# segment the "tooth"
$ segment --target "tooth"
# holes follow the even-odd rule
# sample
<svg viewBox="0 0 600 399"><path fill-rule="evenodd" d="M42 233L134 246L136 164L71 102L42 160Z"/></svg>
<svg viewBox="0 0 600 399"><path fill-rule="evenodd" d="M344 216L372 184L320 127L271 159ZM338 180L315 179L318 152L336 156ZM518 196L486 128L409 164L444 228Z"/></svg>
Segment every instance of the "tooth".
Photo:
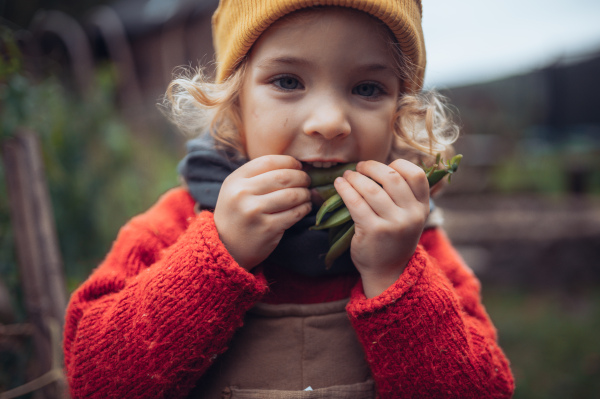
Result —
<svg viewBox="0 0 600 399"><path fill-rule="evenodd" d="M319 161L316 161L312 163L314 167L320 168L323 167L323 163Z"/></svg>
<svg viewBox="0 0 600 399"><path fill-rule="evenodd" d="M323 162L322 167L325 168L330 168L332 166L332 162Z"/></svg>

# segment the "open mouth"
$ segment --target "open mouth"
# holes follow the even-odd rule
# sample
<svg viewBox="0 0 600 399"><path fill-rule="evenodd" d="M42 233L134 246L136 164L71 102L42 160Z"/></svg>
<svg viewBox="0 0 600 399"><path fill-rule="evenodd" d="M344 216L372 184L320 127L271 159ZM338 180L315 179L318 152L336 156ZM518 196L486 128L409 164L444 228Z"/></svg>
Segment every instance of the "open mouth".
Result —
<svg viewBox="0 0 600 399"><path fill-rule="evenodd" d="M319 206L323 203L325 199L329 197L335 193L335 188L333 188L333 182L337 176L341 176L346 169L350 169L354 170L353 164L351 163L332 161L310 161L312 162L301 161L303 166L303 171L309 174L311 178L311 184L310 188L311 196L311 200L313 204Z"/></svg>
<svg viewBox="0 0 600 399"><path fill-rule="evenodd" d="M333 162L327 161L325 162L321 161L307 162L301 161L301 162L303 166L303 171L307 171L316 168L321 168L323 169L330 168L339 164L338 162Z"/></svg>

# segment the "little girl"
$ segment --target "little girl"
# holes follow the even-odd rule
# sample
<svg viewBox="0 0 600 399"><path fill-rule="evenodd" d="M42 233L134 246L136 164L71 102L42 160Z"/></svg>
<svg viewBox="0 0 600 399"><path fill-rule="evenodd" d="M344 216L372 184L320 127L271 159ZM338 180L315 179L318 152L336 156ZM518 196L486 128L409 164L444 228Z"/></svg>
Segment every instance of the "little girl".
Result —
<svg viewBox="0 0 600 399"><path fill-rule="evenodd" d="M156 205L124 226L107 257L71 298L66 317L64 352L71 393L74 398L509 398L514 388L508 362L498 345L495 330L479 300L479 282L457 254L435 219L425 172L409 160L431 162L434 153L449 152L457 133L434 95L420 95L425 65L420 0L222 0L212 20L218 72L214 84L201 74L175 80L167 91L173 119L186 131L209 132L192 141L179 168L186 184L165 194ZM321 201L306 171L357 161L356 171L348 171L334 183L356 226L350 250L327 270L322 258L327 249L327 232L309 230Z"/></svg>

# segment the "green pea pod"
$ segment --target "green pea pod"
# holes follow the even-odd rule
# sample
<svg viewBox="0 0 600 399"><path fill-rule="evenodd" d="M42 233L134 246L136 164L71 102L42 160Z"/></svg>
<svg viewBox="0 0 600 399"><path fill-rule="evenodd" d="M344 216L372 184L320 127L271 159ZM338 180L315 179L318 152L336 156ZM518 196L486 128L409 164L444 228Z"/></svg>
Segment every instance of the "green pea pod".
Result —
<svg viewBox="0 0 600 399"><path fill-rule="evenodd" d="M342 176L346 170L356 170L356 163L348 163L339 165L329 168L316 168L310 169L307 173L311 179L311 183L310 187L315 187L324 186L330 184L334 182L336 178Z"/></svg>
<svg viewBox="0 0 600 399"><path fill-rule="evenodd" d="M348 228L341 236L341 237L332 244L325 258L326 269L330 269L336 259L340 256L347 250L350 248L351 241L355 231L355 225L353 222Z"/></svg>
<svg viewBox="0 0 600 399"><path fill-rule="evenodd" d="M333 184L329 184L327 185L315 187L314 188L319 195L323 200L327 200L328 199L337 193Z"/></svg>
<svg viewBox="0 0 600 399"><path fill-rule="evenodd" d="M463 155L459 154L455 156L450 160L449 168L449 172L450 174L448 178L448 182L452 181L451 180L452 174L457 171L459 165L461 160L462 160L462 156Z"/></svg>
<svg viewBox="0 0 600 399"><path fill-rule="evenodd" d="M429 185L429 188L433 186L443 179L449 172L446 170L433 170L427 177Z"/></svg>
<svg viewBox="0 0 600 399"><path fill-rule="evenodd" d="M435 164L428 167L423 163L422 162L421 167L425 172L428 177L431 172L432 172L437 165L435 165Z"/></svg>
<svg viewBox="0 0 600 399"><path fill-rule="evenodd" d="M436 160L436 165L430 169L427 169L427 176L428 182L430 187L432 187L445 177L447 175L451 175L456 172L461 161L463 156L460 153L452 158L447 166L443 169L437 169L439 166L439 154Z"/></svg>
<svg viewBox="0 0 600 399"><path fill-rule="evenodd" d="M331 215L324 223L318 226L311 226L310 229L313 230L320 230L329 228L341 225L351 220L350 211L344 206Z"/></svg>
<svg viewBox="0 0 600 399"><path fill-rule="evenodd" d="M350 220L344 224L339 226L334 227L330 229L329 230L329 237L328 241L330 246L341 238L341 237L348 229L353 223L354 225L354 221Z"/></svg>
<svg viewBox="0 0 600 399"><path fill-rule="evenodd" d="M316 217L316 221L315 225L318 226L326 213L331 212L343 205L343 202L339 194L335 193L335 194L326 200L322 205L317 213Z"/></svg>
<svg viewBox="0 0 600 399"><path fill-rule="evenodd" d="M452 172L456 172L461 161L463 157L463 155L462 154L458 154L451 158L451 159L449 163L449 168Z"/></svg>

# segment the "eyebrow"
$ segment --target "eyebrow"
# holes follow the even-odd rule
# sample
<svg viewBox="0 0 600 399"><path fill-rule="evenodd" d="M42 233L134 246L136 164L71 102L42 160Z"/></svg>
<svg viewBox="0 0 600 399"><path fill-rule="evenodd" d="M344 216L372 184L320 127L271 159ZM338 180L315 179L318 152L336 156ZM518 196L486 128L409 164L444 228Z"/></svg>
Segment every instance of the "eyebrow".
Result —
<svg viewBox="0 0 600 399"><path fill-rule="evenodd" d="M292 56L282 56L280 57L268 58L258 63L257 68L264 69L275 67L282 65L293 65L309 67L314 65L312 62L306 59ZM376 63L371 63L359 65L356 69L357 71L362 72L394 72L393 68L387 64L375 62Z"/></svg>
<svg viewBox="0 0 600 399"><path fill-rule="evenodd" d="M312 64L311 62L305 59L296 57L288 56L284 56L280 57L268 58L263 60L257 64L257 67L263 69L277 66L282 65L294 65L307 66L311 66Z"/></svg>
<svg viewBox="0 0 600 399"><path fill-rule="evenodd" d="M368 64L362 65L357 68L359 71L370 72L389 71L393 72L393 68L388 65L379 63L371 63L373 64Z"/></svg>

